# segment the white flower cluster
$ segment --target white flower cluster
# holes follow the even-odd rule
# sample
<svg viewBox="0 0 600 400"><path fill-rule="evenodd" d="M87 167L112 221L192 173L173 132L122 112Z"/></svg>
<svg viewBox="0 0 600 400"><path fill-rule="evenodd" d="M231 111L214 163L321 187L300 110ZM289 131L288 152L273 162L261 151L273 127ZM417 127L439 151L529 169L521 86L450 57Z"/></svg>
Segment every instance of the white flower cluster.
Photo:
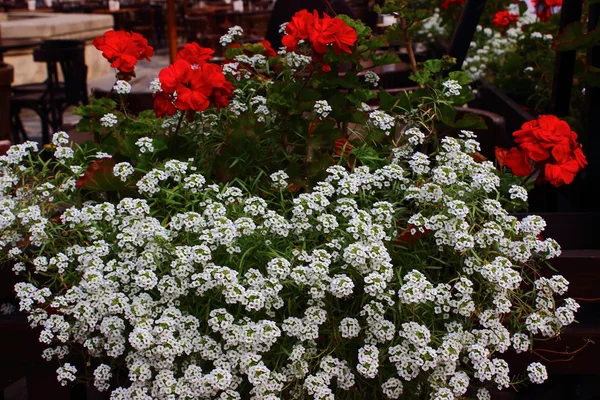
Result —
<svg viewBox="0 0 600 400"><path fill-rule="evenodd" d="M138 146L140 153L150 153L154 152L153 142L152 138L145 137L141 137L136 141L136 145Z"/></svg>
<svg viewBox="0 0 600 400"><path fill-rule="evenodd" d="M289 178L288 174L281 170L270 175L270 178L272 182L272 186L275 188L280 189L284 189L288 187L288 184L287 179L290 179Z"/></svg>
<svg viewBox="0 0 600 400"><path fill-rule="evenodd" d="M460 95L460 91L463 87L455 80L448 80L443 82L443 86L446 90L444 91L444 95L448 97L452 96L456 96Z"/></svg>
<svg viewBox="0 0 600 400"><path fill-rule="evenodd" d="M312 62L312 57L304 55L293 52L288 52L284 50L282 54L287 65L293 72L300 70Z"/></svg>
<svg viewBox="0 0 600 400"><path fill-rule="evenodd" d="M210 184L196 170L194 161L169 160L143 175L137 183L137 198L125 197L112 204L99 196L81 205L75 201L56 219L51 208L41 207L37 192L58 196L61 176L48 183L33 179L34 172L21 169L35 145L15 145L1 159L0 246L15 262L15 271L63 277L58 287L22 282L14 286L23 312L28 312L31 325L41 327L40 340L49 346L43 357L59 360L67 356L68 347L78 346L100 362L94 370L94 385L100 390L112 390L111 399L263 399L298 398L335 399L335 391L364 390L363 379L383 378L368 388L395 400L405 393L430 393L433 399L461 398L472 385L505 388L510 382L508 365L498 354L529 351L533 335L554 336L574 319L578 306L573 299L556 300L567 291L568 283L561 275L542 279L535 270L537 263L560 254L556 241L537 239L546 222L534 215L520 220L510 215L496 198L501 184L491 162L478 162L469 155L477 145L466 131L461 139L446 137L433 157L414 151L421 139L415 129L402 157L379 169L329 167L326 179L298 196L284 191L256 196L236 186ZM78 370L67 362L56 371L61 385L73 381ZM543 366L534 363L527 369L531 382L540 383L548 376ZM119 179L132 179L133 167L125 162L113 167ZM111 389L116 368L122 368L129 377L127 385ZM271 175L272 184L281 189L288 187L287 174L281 170ZM142 137L137 145L147 150L151 139ZM20 181L32 182L27 194L19 187ZM164 198L185 198L185 206ZM490 398L483 387L476 398ZM526 274L534 289L522 284ZM23 251L24 238L34 245Z"/></svg>
<svg viewBox="0 0 600 400"><path fill-rule="evenodd" d="M395 119L391 116L380 110L374 110L369 115L369 123L376 128L384 131L386 135L390 135L391 131L395 125Z"/></svg>
<svg viewBox="0 0 600 400"><path fill-rule="evenodd" d="M219 39L220 44L225 47L226 46L232 43L239 38L243 37L243 29L239 26L233 26L228 29L228 32Z"/></svg>
<svg viewBox="0 0 600 400"><path fill-rule="evenodd" d="M157 92L162 92L162 87L159 79L157 78L155 78L150 82L149 87L150 91L154 94L159 93Z"/></svg>
<svg viewBox="0 0 600 400"><path fill-rule="evenodd" d="M100 118L100 124L104 127L108 127L108 128L116 126L118 124L118 120L117 116L111 113L106 114Z"/></svg>
<svg viewBox="0 0 600 400"><path fill-rule="evenodd" d="M127 177L133 174L134 173L134 169L132 165L127 162L120 162L122 163L117 163L113 168L113 174L117 177L121 179L121 181L125 182L127 181Z"/></svg>
<svg viewBox="0 0 600 400"><path fill-rule="evenodd" d="M255 115L257 115L257 122L266 122L266 118L270 115L270 111L267 106L267 99L263 96L258 95L251 98L250 103L253 106Z"/></svg>
<svg viewBox="0 0 600 400"><path fill-rule="evenodd" d="M128 94L130 93L132 88L130 83L126 81L122 80L117 80L113 86L113 90L119 94Z"/></svg>
<svg viewBox="0 0 600 400"><path fill-rule="evenodd" d="M377 87L380 80L380 78L376 73L372 71L369 71L364 74L365 82L369 84L374 87Z"/></svg>
<svg viewBox="0 0 600 400"><path fill-rule="evenodd" d="M318 117L321 119L327 118L327 117L332 110L332 107L330 106L326 100L320 100L316 101L314 106L314 110Z"/></svg>

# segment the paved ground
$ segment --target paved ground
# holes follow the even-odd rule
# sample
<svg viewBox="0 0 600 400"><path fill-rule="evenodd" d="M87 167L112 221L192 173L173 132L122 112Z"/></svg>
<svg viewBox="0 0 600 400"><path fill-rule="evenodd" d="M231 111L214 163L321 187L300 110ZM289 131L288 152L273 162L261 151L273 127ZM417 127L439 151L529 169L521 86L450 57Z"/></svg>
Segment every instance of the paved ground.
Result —
<svg viewBox="0 0 600 400"><path fill-rule="evenodd" d="M141 61L136 68L136 78L132 83L133 86L140 83L145 83L157 77L160 70L169 65L168 49L159 49L153 57L151 62ZM41 124L39 119L33 111L23 110L21 115L29 140L41 141ZM110 90L115 81L114 72L103 77L88 81L88 89L91 93L92 88L96 88L106 90ZM63 129L70 134L74 132L74 127L80 118L72 114L73 107L69 107L63 116L64 122Z"/></svg>

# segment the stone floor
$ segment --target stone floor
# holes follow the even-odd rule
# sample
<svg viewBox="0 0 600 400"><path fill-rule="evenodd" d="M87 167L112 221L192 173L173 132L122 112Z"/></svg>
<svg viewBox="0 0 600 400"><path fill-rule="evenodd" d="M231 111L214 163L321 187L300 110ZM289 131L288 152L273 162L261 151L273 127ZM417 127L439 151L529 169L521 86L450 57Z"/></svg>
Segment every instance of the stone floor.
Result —
<svg viewBox="0 0 600 400"><path fill-rule="evenodd" d="M136 77L132 82L133 87L138 83L143 82L147 82L157 77L160 70L168 66L169 62L168 49L158 49L150 62L143 61L139 62L136 68ZM33 111L27 110L22 110L21 117L29 140L41 142L41 125L39 117ZM77 134L74 129L80 117L72 114L74 107L70 107L65 112L63 116L64 123L63 129L75 138L81 136L76 139L84 140L88 137ZM115 81L114 73L93 80L88 80L88 90L91 94L92 89L96 88L104 90L110 90Z"/></svg>

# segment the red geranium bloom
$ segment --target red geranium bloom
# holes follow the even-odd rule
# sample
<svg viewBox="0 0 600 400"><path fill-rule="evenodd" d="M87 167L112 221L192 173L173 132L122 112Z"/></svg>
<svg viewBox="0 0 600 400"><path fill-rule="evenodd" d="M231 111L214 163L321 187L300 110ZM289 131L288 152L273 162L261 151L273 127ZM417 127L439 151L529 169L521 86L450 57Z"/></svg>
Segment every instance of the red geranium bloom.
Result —
<svg viewBox="0 0 600 400"><path fill-rule="evenodd" d="M577 134L571 130L570 126L565 122L553 115L544 115L533 121L526 122L519 131L514 132L515 142L520 144L521 149L527 153L528 157L535 161L546 161L550 156L550 151L560 144L568 147L572 150L574 150L577 138Z"/></svg>
<svg viewBox="0 0 600 400"><path fill-rule="evenodd" d="M309 30L309 37L314 49L317 53L324 54L327 49L327 45L332 45L333 50L339 55L342 51L352 53L350 46L354 45L357 39L357 35L355 30L347 25L344 21L338 18L332 18L326 13L322 19L316 17L312 26Z"/></svg>
<svg viewBox="0 0 600 400"><path fill-rule="evenodd" d="M571 183L579 171L587 165L587 160L581 148L581 144L577 142L577 134L573 132L567 123L552 115L544 115L533 121L526 122L521 129L513 134L519 147L508 150L496 148L496 156L501 166L505 165L509 167L516 176L527 176L533 171L531 162L535 163L536 167L541 173L538 179L541 183L545 180L556 186Z"/></svg>
<svg viewBox="0 0 600 400"><path fill-rule="evenodd" d="M286 26L286 34L282 39L282 44L286 47L288 51L295 51L300 40L308 39L309 35L309 31L318 15L316 16L304 9L298 12L293 16L291 21Z"/></svg>
<svg viewBox="0 0 600 400"><path fill-rule="evenodd" d="M201 47L197 42L185 44L181 51L177 55L177 59L185 60L192 65L196 65L200 66L204 65L207 61L211 59L215 52L213 49Z"/></svg>
<svg viewBox="0 0 600 400"><path fill-rule="evenodd" d="M509 150L498 148L496 148L495 155L496 153L496 158L501 166L505 165L510 168L513 174L517 176L529 176L532 172L532 166L528 158L522 150L521 152L518 148L514 147Z"/></svg>
<svg viewBox="0 0 600 400"><path fill-rule="evenodd" d="M165 93L172 94L175 92L178 86L191 68L190 63L181 59L176 61L168 67L161 70L158 76L162 89Z"/></svg>
<svg viewBox="0 0 600 400"><path fill-rule="evenodd" d="M220 66L215 64L207 63L200 67L196 65L194 67L187 61L183 59L178 59L170 66L160 71L159 78L163 92L159 92L155 96L154 109L157 116L172 115L178 110L185 111L195 111L200 112L206 110L212 101L217 108L227 106L233 90L233 84L225 79Z"/></svg>
<svg viewBox="0 0 600 400"><path fill-rule="evenodd" d="M557 187L566 184L570 184L574 179L577 174L580 170L577 160L573 159L561 164L554 164L550 163L546 164L544 172L545 174L545 179L549 181L553 185Z"/></svg>
<svg viewBox="0 0 600 400"><path fill-rule="evenodd" d="M272 47L271 43L267 40L262 40L258 42L258 43L262 44L265 49L267 58L268 57L272 57L278 55Z"/></svg>
<svg viewBox="0 0 600 400"><path fill-rule="evenodd" d="M177 96L174 102L176 108L183 111L192 110L200 112L206 110L210 104L209 98L212 92L212 86L204 79L204 75L201 70L194 70L190 68L185 74L176 89Z"/></svg>
<svg viewBox="0 0 600 400"><path fill-rule="evenodd" d="M164 92L159 92L154 95L154 110L157 117L162 117L166 115L171 116L176 113L176 108L172 102L170 95Z"/></svg>
<svg viewBox="0 0 600 400"><path fill-rule="evenodd" d="M513 14L506 10L502 11L499 11L494 15L493 20L493 24L497 27L506 28L512 24L516 23L518 19L518 15Z"/></svg>
<svg viewBox="0 0 600 400"><path fill-rule="evenodd" d="M444 0L444 1L441 6L444 10L449 10L447 9L451 6L449 5L463 5L465 1L466 0Z"/></svg>
<svg viewBox="0 0 600 400"><path fill-rule="evenodd" d="M222 72L221 67L215 64L206 64L202 69L203 78L207 84L212 86L212 91L210 95L210 99L214 104L217 109L228 106L233 90L233 84L227 80Z"/></svg>
<svg viewBox="0 0 600 400"><path fill-rule="evenodd" d="M138 60L149 59L152 55L154 50L143 36L139 34L122 31L116 31L112 30L105 33L105 34L94 39L93 44L111 64L111 67L115 68L124 73L132 73Z"/></svg>

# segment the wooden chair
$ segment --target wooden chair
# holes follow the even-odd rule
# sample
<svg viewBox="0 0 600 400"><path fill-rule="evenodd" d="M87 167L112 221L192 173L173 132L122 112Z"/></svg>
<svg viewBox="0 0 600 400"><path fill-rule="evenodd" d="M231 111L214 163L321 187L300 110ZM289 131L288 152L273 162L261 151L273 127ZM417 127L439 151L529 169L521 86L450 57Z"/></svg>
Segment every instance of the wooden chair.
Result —
<svg viewBox="0 0 600 400"><path fill-rule="evenodd" d="M87 89L87 67L85 63L85 48L82 41L74 40L49 40L44 42L41 48L34 50L34 62L46 62L47 76L46 82L13 86L11 102L11 115L13 122L13 138L16 144L22 139L28 139L19 115L22 109L30 109L37 113L40 118L42 126L42 143L50 143L50 128L57 132L62 126L62 116L66 108L71 105L88 104ZM63 80L59 80L59 69L62 74Z"/></svg>

